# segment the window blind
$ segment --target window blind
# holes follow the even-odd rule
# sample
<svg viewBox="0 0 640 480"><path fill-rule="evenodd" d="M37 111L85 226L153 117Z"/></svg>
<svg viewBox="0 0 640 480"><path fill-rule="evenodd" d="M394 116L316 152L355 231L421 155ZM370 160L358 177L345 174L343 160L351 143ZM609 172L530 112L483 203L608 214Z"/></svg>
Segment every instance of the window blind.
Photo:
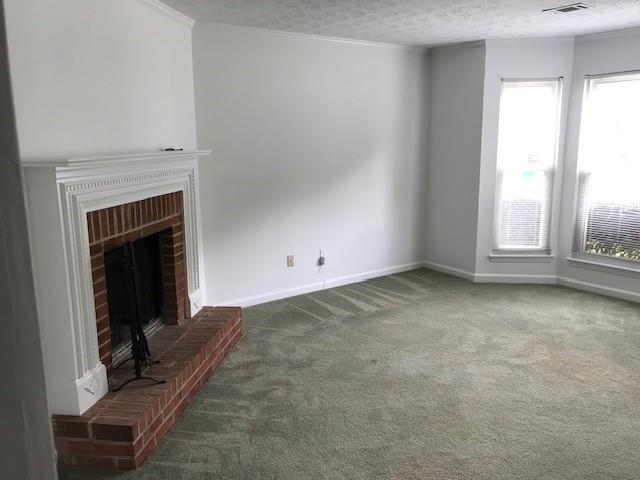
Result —
<svg viewBox="0 0 640 480"><path fill-rule="evenodd" d="M553 191L556 167L561 91L561 79L547 80L503 80L500 104L498 138L494 246L495 250L549 251Z"/></svg>
<svg viewBox="0 0 640 480"><path fill-rule="evenodd" d="M585 90L579 152L578 198L574 252L615 257L625 260L640 261L640 114L640 72L606 76L588 77L585 81Z"/></svg>

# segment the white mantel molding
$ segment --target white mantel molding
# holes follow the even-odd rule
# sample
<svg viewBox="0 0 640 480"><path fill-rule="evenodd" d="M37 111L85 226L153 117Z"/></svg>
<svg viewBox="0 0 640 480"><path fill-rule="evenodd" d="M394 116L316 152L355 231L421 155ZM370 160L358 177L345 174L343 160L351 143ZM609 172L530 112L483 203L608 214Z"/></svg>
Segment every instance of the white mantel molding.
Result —
<svg viewBox="0 0 640 480"><path fill-rule="evenodd" d="M52 413L80 415L108 391L106 371L99 358L87 222L88 212L175 192L182 192L188 296L192 315L202 308L202 255L197 162L200 156L209 155L210 151L180 151L69 159L58 161L22 162L24 167L37 298L44 350L48 400Z"/></svg>

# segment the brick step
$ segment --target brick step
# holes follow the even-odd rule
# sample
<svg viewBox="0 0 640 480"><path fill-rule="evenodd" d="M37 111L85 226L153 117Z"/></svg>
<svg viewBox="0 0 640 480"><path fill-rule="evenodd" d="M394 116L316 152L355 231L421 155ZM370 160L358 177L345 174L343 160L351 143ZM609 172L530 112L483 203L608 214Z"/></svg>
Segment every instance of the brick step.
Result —
<svg viewBox="0 0 640 480"><path fill-rule="evenodd" d="M150 453L173 425L176 419L185 409L242 335L241 311L239 307L204 307L194 318L179 325L165 326L148 340L153 357L160 362L144 370L144 375L166 380L166 384L152 385L143 380L127 385L122 391L109 393L81 416L54 415L52 419L58 463L74 465L87 465L125 470L135 469L142 465ZM133 376L133 365L115 370L109 382L112 387Z"/></svg>

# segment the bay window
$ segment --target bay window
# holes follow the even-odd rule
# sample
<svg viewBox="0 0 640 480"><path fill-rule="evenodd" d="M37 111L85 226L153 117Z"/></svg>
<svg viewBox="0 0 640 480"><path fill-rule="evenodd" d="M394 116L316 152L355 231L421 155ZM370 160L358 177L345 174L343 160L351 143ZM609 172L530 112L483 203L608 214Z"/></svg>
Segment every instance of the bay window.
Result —
<svg viewBox="0 0 640 480"><path fill-rule="evenodd" d="M574 251L578 253L613 257L630 261L640 261L640 72L600 76L586 77L579 152L578 200L574 246Z"/></svg>

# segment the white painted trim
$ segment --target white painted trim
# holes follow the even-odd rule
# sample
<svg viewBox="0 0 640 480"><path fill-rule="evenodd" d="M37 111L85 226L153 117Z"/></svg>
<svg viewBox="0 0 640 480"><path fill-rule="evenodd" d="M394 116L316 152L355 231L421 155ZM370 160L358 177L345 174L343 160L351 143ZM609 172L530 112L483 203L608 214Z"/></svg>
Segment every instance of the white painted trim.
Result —
<svg viewBox="0 0 640 480"><path fill-rule="evenodd" d="M580 268L614 274L627 276L636 278L640 277L640 268L633 268L612 263L607 263L604 261L597 261L585 258L567 257L566 259L570 266Z"/></svg>
<svg viewBox="0 0 640 480"><path fill-rule="evenodd" d="M106 370L99 359L97 330L87 220L88 212L175 192L182 192L185 260L188 297L190 301L190 311L193 315L203 307L202 241L200 235L198 170L198 158L209 152L154 152L154 153L85 158L25 165L24 171L29 201L32 245L39 311L48 313L40 317L42 337L47 340L44 346L46 379L52 413L80 415L108 391Z"/></svg>
<svg viewBox="0 0 640 480"><path fill-rule="evenodd" d="M640 293L627 290L620 289L579 281L568 277L564 277L553 275L534 275L512 274L490 274L474 273L451 267L427 261L420 262L423 267L466 279L476 283L528 284L555 284L565 286L576 289L636 302L640 303Z"/></svg>
<svg viewBox="0 0 640 480"><path fill-rule="evenodd" d="M489 254L488 257L491 262L526 263L534 263L538 262L543 263L547 263L551 262L554 258L554 256L549 254L507 254L496 253L492 254Z"/></svg>
<svg viewBox="0 0 640 480"><path fill-rule="evenodd" d="M464 270L428 261L424 261L420 263L423 267L431 269L439 272L444 273L463 278L470 281L474 281L474 273Z"/></svg>
<svg viewBox="0 0 640 480"><path fill-rule="evenodd" d="M391 275L416 269L422 267L422 262L413 262L411 263L369 271L363 273L344 276L325 281L325 288L333 288L363 281L388 275Z"/></svg>
<svg viewBox="0 0 640 480"><path fill-rule="evenodd" d="M211 150L190 150L186 151L168 151L128 153L110 155L83 157L77 157L45 160L39 159L22 159L22 168L49 167L58 167L73 168L89 166L95 167L101 165L112 166L117 163L143 162L150 159L155 162L160 161L165 161L196 156L206 156L211 154Z"/></svg>
<svg viewBox="0 0 640 480"><path fill-rule="evenodd" d="M428 261L421 262L423 267L462 278L475 283L493 283L516 284L524 284L528 283L535 284L554 284L556 277L553 275L534 275L512 274L488 274L476 273Z"/></svg>
<svg viewBox="0 0 640 480"><path fill-rule="evenodd" d="M158 0L136 0L139 2L165 15L181 24L191 28L195 25L195 20L170 7L162 2Z"/></svg>
<svg viewBox="0 0 640 480"><path fill-rule="evenodd" d="M575 289L604 295L640 303L640 293L626 290L613 288L581 281L566 277L557 277L557 284Z"/></svg>
<svg viewBox="0 0 640 480"><path fill-rule="evenodd" d="M482 47L486 47L486 40L481 40L464 41L452 43L430 44L424 48L428 48L430 54L455 50Z"/></svg>
<svg viewBox="0 0 640 480"><path fill-rule="evenodd" d="M581 35L576 36L574 40L576 43L580 43L600 40L612 38L622 38L639 35L640 31L640 27L631 27L622 29L606 31L607 32L600 32L592 33Z"/></svg>
<svg viewBox="0 0 640 480"><path fill-rule="evenodd" d="M317 42L342 44L366 47L383 48L398 50L414 51L419 52L426 51L428 47L422 46L416 46L354 39L342 37L336 37L312 34L274 30L256 27L233 25L208 21L197 21L198 25L202 24L212 26L221 30L230 30L252 32L282 38L302 40Z"/></svg>
<svg viewBox="0 0 640 480"><path fill-rule="evenodd" d="M536 275L514 274L474 274L474 283L491 283L514 284L556 284L556 275Z"/></svg>
<svg viewBox="0 0 640 480"><path fill-rule="evenodd" d="M215 302L219 305L229 305L247 307L299 295L310 293L328 288L333 288L384 276L409 271L423 267L423 262L414 262L406 264L375 270L357 274L339 277L328 280L305 285L266 293L254 296L241 298L220 302Z"/></svg>
<svg viewBox="0 0 640 480"><path fill-rule="evenodd" d="M420 261L341 277L305 285L227 301L215 302L219 305L230 305L247 307L322 290L328 288L333 288L384 276L408 271L420 268L425 268L444 273L477 283L528 284L561 285L577 289L624 299L640 303L640 293L606 287L579 281L565 277L558 277L554 275L497 274L476 274L460 269L428 261Z"/></svg>

